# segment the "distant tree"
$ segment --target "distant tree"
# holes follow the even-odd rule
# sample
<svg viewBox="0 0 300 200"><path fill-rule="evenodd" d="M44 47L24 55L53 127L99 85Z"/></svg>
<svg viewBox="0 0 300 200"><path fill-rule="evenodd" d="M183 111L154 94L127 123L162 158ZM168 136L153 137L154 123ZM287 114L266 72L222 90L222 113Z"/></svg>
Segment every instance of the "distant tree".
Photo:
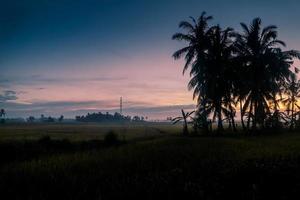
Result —
<svg viewBox="0 0 300 200"><path fill-rule="evenodd" d="M55 122L55 119L53 117L49 116L46 121L49 122Z"/></svg>
<svg viewBox="0 0 300 200"><path fill-rule="evenodd" d="M64 120L64 116L62 115L61 115L58 120L60 122L62 122Z"/></svg>
<svg viewBox="0 0 300 200"><path fill-rule="evenodd" d="M81 121L82 117L80 116L76 116L75 119L77 121Z"/></svg>
<svg viewBox="0 0 300 200"><path fill-rule="evenodd" d="M96 113L89 113L85 116L76 116L76 121L87 122L122 122L126 121L129 122L131 121L131 117L129 116L124 116L117 112L112 115L107 112L104 114L100 112Z"/></svg>
<svg viewBox="0 0 300 200"><path fill-rule="evenodd" d="M6 111L3 109L0 110L0 115L1 123L5 123L5 121Z"/></svg>
<svg viewBox="0 0 300 200"><path fill-rule="evenodd" d="M45 121L45 117L44 114L41 114L40 121L43 122Z"/></svg>
<svg viewBox="0 0 300 200"><path fill-rule="evenodd" d="M141 121L140 117L138 116L134 116L132 120L133 121L137 121L135 122Z"/></svg>
<svg viewBox="0 0 300 200"><path fill-rule="evenodd" d="M188 127L188 118L192 117L191 116L195 111L185 113L183 109L181 110L182 116L174 118L175 119L172 119L173 124L175 124L181 121L183 121L183 135L185 135L185 136L189 134Z"/></svg>
<svg viewBox="0 0 300 200"><path fill-rule="evenodd" d="M123 118L123 117L120 113L116 112L115 111L113 118L117 121L121 121Z"/></svg>
<svg viewBox="0 0 300 200"><path fill-rule="evenodd" d="M35 117L31 116L29 118L28 116L27 122L30 122L31 123L35 121Z"/></svg>
<svg viewBox="0 0 300 200"><path fill-rule="evenodd" d="M0 117L6 118L5 117L6 113L4 109L1 109L0 112Z"/></svg>
<svg viewBox="0 0 300 200"><path fill-rule="evenodd" d="M131 121L131 116L126 116L125 119L125 121Z"/></svg>

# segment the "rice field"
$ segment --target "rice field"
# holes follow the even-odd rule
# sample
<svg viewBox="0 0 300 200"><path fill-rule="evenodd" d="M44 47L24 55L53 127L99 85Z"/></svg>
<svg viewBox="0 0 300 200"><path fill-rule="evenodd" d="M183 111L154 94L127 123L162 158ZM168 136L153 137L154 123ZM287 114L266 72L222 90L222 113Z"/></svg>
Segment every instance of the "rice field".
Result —
<svg viewBox="0 0 300 200"><path fill-rule="evenodd" d="M31 140L37 140L45 136L49 136L53 139L67 139L71 141L79 141L98 140L102 140L105 134L109 131L113 131L120 136L119 137L123 139L128 140L145 137L156 136L166 134L179 134L181 130L181 124L173 125L166 123L143 123L121 124L108 124L86 123L78 123L62 124L58 123L48 124L29 124L23 123L21 124L17 124L0 126L0 141Z"/></svg>
<svg viewBox="0 0 300 200"><path fill-rule="evenodd" d="M143 124L128 126L118 125L80 124L53 124L51 125L18 125L14 127L1 127L0 155L2 159L0 163L0 191L3 199L166 199L268 199L297 199L300 195L300 132L253 136L236 135L232 134L218 137L205 136L185 137L180 136L181 126L173 126L165 124ZM126 134L126 141L117 145L105 145L103 138L109 129L114 131L119 135ZM46 135L51 137L46 140L40 138Z"/></svg>

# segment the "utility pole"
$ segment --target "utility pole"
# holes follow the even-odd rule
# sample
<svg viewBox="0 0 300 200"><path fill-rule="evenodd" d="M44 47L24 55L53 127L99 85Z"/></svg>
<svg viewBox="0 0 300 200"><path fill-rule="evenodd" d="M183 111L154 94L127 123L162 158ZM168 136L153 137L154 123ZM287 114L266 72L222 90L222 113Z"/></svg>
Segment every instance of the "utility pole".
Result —
<svg viewBox="0 0 300 200"><path fill-rule="evenodd" d="M120 97L120 113L122 116L122 108L123 110L122 105L123 107L122 102L122 97Z"/></svg>

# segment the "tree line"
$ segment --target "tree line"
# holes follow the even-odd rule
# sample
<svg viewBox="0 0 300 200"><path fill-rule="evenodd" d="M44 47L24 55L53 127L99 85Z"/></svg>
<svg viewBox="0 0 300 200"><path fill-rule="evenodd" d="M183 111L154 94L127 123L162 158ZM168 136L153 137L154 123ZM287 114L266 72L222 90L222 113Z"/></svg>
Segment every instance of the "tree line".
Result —
<svg viewBox="0 0 300 200"><path fill-rule="evenodd" d="M64 117L62 114L60 117L56 118L50 116L46 117L46 116L42 114L40 118L38 119L37 120L34 116L30 116L25 120L30 123L38 122L42 122L46 123L49 122L63 122L64 118Z"/></svg>
<svg viewBox="0 0 300 200"><path fill-rule="evenodd" d="M195 130L210 130L210 120L217 123L217 130L220 131L224 130L224 121L228 123L230 129L237 131L236 123L237 113L239 111L242 129L248 131L253 131L271 128L276 129L287 126L291 129L295 128L300 115L299 110L298 99L300 96L300 83L296 76L298 69L293 66L294 60L300 58L300 51L292 50L283 50L286 45L283 41L278 39L278 33L276 25L271 25L263 27L261 18L256 18L248 25L244 23L240 23L241 31L239 32L231 28L223 28L219 25L211 25L212 16L207 16L204 11L198 19L192 17L187 21L183 21L179 23L179 27L185 31L173 35L172 39L184 42L186 46L176 51L173 55L174 60L185 58L185 63L183 67L183 75L189 70L189 74L191 78L188 84L188 89L193 91L193 99L197 99L197 107L193 121Z"/></svg>
<svg viewBox="0 0 300 200"><path fill-rule="evenodd" d="M144 122L149 118L142 116L128 116L130 115L125 116L117 112L113 113L115 114L110 114L109 112L103 113L99 112L97 113L89 113L86 115L79 116L75 116L75 120L79 122ZM43 123L58 122L62 122L65 120L63 115L59 116L61 117L56 118L49 116L48 117L43 114L38 118L37 118L33 116L30 116L25 120L29 123L37 123L35 122ZM5 123L6 121L6 112L4 109L0 109L0 123Z"/></svg>
<svg viewBox="0 0 300 200"><path fill-rule="evenodd" d="M142 116L132 116L134 117L129 116L125 116L117 112L116 112L113 114L107 113L109 112L103 113L100 112L96 113L89 113L85 116L77 116L75 117L76 121L83 122L130 122L132 121L137 122L141 122L145 121L146 118Z"/></svg>

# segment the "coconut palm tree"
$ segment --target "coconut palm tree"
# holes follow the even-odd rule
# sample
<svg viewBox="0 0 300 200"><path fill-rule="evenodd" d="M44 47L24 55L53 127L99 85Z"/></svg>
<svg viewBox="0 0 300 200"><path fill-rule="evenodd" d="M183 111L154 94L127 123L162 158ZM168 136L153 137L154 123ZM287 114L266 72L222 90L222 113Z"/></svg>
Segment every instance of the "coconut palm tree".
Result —
<svg viewBox="0 0 300 200"><path fill-rule="evenodd" d="M294 74L286 84L285 91L286 97L282 102L286 107L287 115L289 116L290 122L290 129L293 129L295 125L296 115L295 117L296 111L296 110L300 108L299 104L298 106L298 101L300 97L300 81L296 79L296 77Z"/></svg>
<svg viewBox="0 0 300 200"><path fill-rule="evenodd" d="M188 33L176 33L173 37L173 39L182 40L188 43L189 45L177 51L172 55L176 59L180 59L184 54L186 62L183 69L183 74L191 66L190 75L192 77L188 85L188 89L194 91L193 98L197 98L199 112L203 121L202 124L206 124L207 118L211 113L213 115L213 119L218 121L218 130L223 130L223 117L230 115L229 119L234 122L234 109L232 105L230 91L232 87L231 79L228 79L231 72L230 60L232 55L232 42L231 37L232 33L232 29L221 30L220 26L209 27L207 22L213 18L211 16L207 17L204 11L197 21L192 17L193 24L185 21L180 23L179 27L185 29ZM232 123L234 127L236 123Z"/></svg>
<svg viewBox="0 0 300 200"><path fill-rule="evenodd" d="M243 63L238 56L234 56L232 59L232 67L234 68L231 73L231 80L233 85L232 92L232 97L231 99L232 103L236 109L239 108L240 115L240 119L243 130L246 130L246 126L244 120L245 115L247 115L247 113L244 113L243 110L244 101L247 94L246 83L244 79L243 78L245 71L244 73L244 68Z"/></svg>
<svg viewBox="0 0 300 200"><path fill-rule="evenodd" d="M175 33L172 37L173 40L183 41L189 44L186 47L182 48L174 53L173 57L175 60L185 57L185 64L183 70L183 75L190 66L193 70L198 67L197 63L201 62L205 58L206 54L207 46L209 41L208 36L209 29L208 22L214 18L211 16L206 16L206 12L202 12L201 16L197 20L191 16L190 18L192 22L187 21L183 21L179 23L179 28L185 29L186 33Z"/></svg>
<svg viewBox="0 0 300 200"><path fill-rule="evenodd" d="M233 49L232 42L233 44L232 37L233 30L229 28L223 30L218 26L214 26L208 31L207 36L208 43L205 57L202 61L200 67L191 70L192 77L188 85L189 90L194 90L194 98L197 96L203 99L199 108L201 112L207 115L212 115L213 121L217 121L219 131L223 130L223 122L226 118L232 125L235 130L234 114L235 110L232 104L232 95L231 95L233 86L232 79L233 66L231 62Z"/></svg>
<svg viewBox="0 0 300 200"><path fill-rule="evenodd" d="M188 130L188 120L195 111L185 113L183 109L180 111L182 112L182 116L174 118L175 119L172 119L173 124L175 124L181 121L183 121L183 135L186 135L184 136L188 135L189 131Z"/></svg>
<svg viewBox="0 0 300 200"><path fill-rule="evenodd" d="M177 33L173 35L172 39L174 40L183 41L187 43L185 47L180 49L173 54L173 58L176 60L185 57L185 63L183 69L183 75L190 66L190 75L193 76L194 81L199 82L199 84L194 88L193 99L197 98L198 108L205 108L207 103L204 90L208 90L205 83L205 74L199 72L204 72L206 67L204 64L204 60L206 59L207 50L209 43L209 36L210 28L208 22L214 17L210 16L206 16L204 11L197 20L190 16L191 22L187 21L183 21L179 23L179 28L182 28L186 33ZM209 113L205 112L200 113L201 117L199 119L204 126L204 129L208 130L207 121L208 114Z"/></svg>
<svg viewBox="0 0 300 200"><path fill-rule="evenodd" d="M279 48L286 45L283 41L277 39L277 27L272 25L263 28L261 24L261 18L255 18L249 26L243 23L240 23L244 33L240 34L236 34L235 50L237 56L240 61L240 65L243 71L242 76L244 83L242 88L243 92L241 98L244 102L242 111L242 115L248 112L248 119L247 126L249 130L250 120L252 121L252 128L256 129L258 124L262 126L263 125L268 113L270 113L269 102L274 100L277 98L273 94L277 95L280 92L284 82L288 79L291 73L289 69L292 63L292 58L299 58L299 52L295 51L283 51Z"/></svg>

